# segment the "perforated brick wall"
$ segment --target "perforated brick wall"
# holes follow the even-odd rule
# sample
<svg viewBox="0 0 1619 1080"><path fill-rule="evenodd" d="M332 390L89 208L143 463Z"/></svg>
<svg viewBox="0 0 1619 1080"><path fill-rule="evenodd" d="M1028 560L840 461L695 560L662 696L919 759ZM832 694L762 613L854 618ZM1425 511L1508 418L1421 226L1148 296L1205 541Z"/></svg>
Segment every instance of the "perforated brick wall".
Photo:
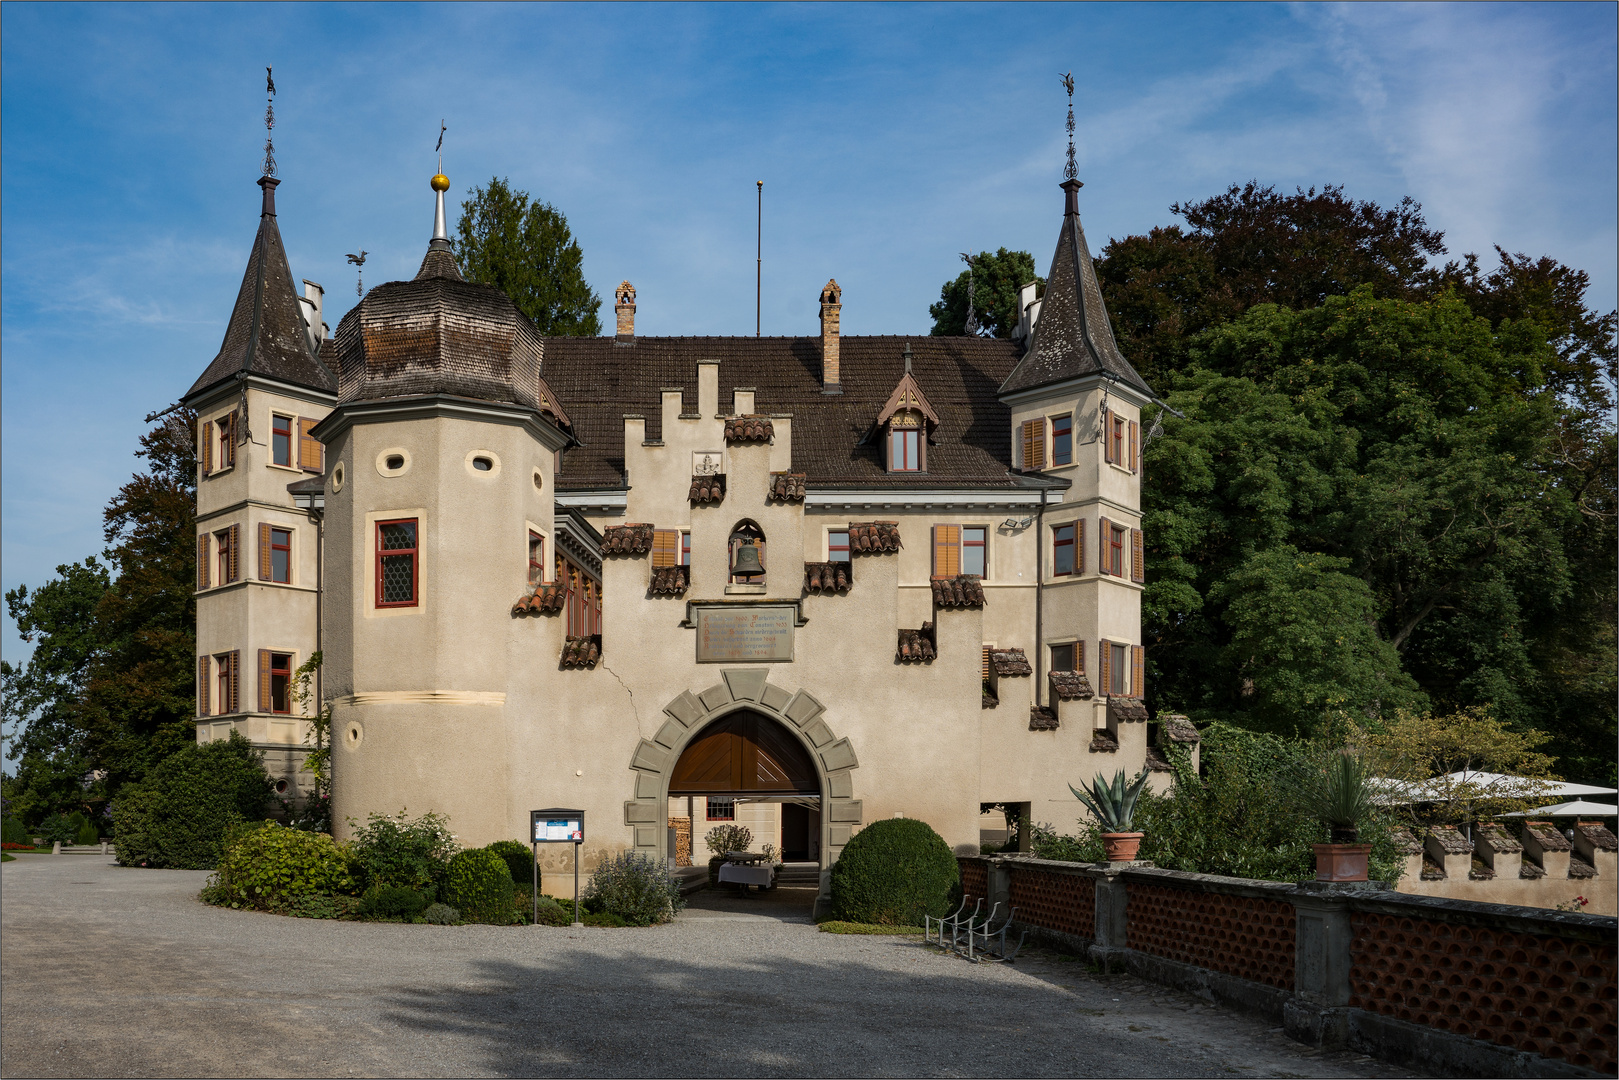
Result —
<svg viewBox="0 0 1619 1080"><path fill-rule="evenodd" d="M1095 900L1094 883L1090 878L1056 873L1029 868L1017 868L1010 874L1009 897L1011 906L1016 909L1015 919L1022 923L1090 939L1095 934Z"/></svg>
<svg viewBox="0 0 1619 1080"><path fill-rule="evenodd" d="M1291 991L1294 987L1295 945L1295 912L1290 902L1137 883L1132 880L1127 887L1127 944L1129 948Z"/></svg>
<svg viewBox="0 0 1619 1080"><path fill-rule="evenodd" d="M1610 1073L1619 1072L1619 1055L1616 1051L1616 951L1614 943L1603 944L1357 911L1352 914L1351 1006Z"/></svg>
<svg viewBox="0 0 1619 1080"><path fill-rule="evenodd" d="M962 861L960 865L963 890L967 898L982 898L987 896L987 868L981 863Z"/></svg>

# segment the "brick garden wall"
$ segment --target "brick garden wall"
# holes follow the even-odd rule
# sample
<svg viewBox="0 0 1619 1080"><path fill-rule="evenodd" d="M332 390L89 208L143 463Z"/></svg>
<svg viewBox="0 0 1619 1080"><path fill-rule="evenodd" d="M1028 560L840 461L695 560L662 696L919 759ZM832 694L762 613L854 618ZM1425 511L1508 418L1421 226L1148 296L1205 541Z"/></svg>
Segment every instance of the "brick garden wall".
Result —
<svg viewBox="0 0 1619 1080"><path fill-rule="evenodd" d="M1132 882L1127 885L1127 947L1177 961L1286 990L1294 989L1295 945L1295 914L1289 902Z"/></svg>

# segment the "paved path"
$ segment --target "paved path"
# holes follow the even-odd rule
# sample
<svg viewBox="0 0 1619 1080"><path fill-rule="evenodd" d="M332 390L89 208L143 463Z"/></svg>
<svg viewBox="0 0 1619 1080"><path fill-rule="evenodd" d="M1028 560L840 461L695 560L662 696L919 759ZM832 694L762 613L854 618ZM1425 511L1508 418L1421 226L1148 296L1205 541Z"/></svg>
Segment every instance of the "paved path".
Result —
<svg viewBox="0 0 1619 1080"><path fill-rule="evenodd" d="M206 874L120 868L88 856L24 856L0 870L0 1072L6 1076L501 1075L636 1076L1406 1076L1353 1054L1314 1055L1257 1021L1132 979L1089 976L1081 964L1038 953L1011 965L970 965L906 938L829 936L809 924L804 899L782 889L766 903L699 893L693 909L669 926L636 930L406 926L303 920L210 908L194 900Z"/></svg>

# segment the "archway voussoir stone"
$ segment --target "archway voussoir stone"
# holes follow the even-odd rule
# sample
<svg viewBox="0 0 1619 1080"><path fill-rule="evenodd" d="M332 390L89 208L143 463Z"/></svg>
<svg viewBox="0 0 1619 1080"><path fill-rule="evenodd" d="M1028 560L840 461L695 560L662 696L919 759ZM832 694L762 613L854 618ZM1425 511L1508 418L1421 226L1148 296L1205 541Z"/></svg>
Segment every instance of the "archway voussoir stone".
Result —
<svg viewBox="0 0 1619 1080"><path fill-rule="evenodd" d="M638 800L655 800L662 792L663 774L635 771L635 795Z"/></svg>
<svg viewBox="0 0 1619 1080"><path fill-rule="evenodd" d="M824 706L808 692L800 690L791 700L785 710L785 716L801 729L805 727L824 711Z"/></svg>
<svg viewBox="0 0 1619 1080"><path fill-rule="evenodd" d="M722 682L702 691L698 697L708 714L731 703L732 699L728 687Z"/></svg>
<svg viewBox="0 0 1619 1080"><path fill-rule="evenodd" d="M665 772L670 764L670 751L644 739L638 745L631 763L633 769L659 773Z"/></svg>
<svg viewBox="0 0 1619 1080"><path fill-rule="evenodd" d="M624 805L625 824L636 825L645 825L659 820L658 806L655 800L625 800Z"/></svg>
<svg viewBox="0 0 1619 1080"><path fill-rule="evenodd" d="M829 800L828 808L830 820L840 823L855 824L861 824L863 817L863 800L843 799Z"/></svg>
<svg viewBox="0 0 1619 1080"><path fill-rule="evenodd" d="M723 669L721 673L733 701L761 702L768 674L764 669Z"/></svg>
<svg viewBox="0 0 1619 1080"><path fill-rule="evenodd" d="M767 682L764 687L763 694L760 700L765 707L779 714L785 715L785 710L793 695L783 688L774 685Z"/></svg>
<svg viewBox="0 0 1619 1080"><path fill-rule="evenodd" d="M672 749L676 746L686 731L686 727L672 719L665 722L654 737L655 742L667 748Z"/></svg>
<svg viewBox="0 0 1619 1080"><path fill-rule="evenodd" d="M823 720L817 719L803 729L805 735L815 747L819 750L832 742L834 737L830 729Z"/></svg>
<svg viewBox="0 0 1619 1080"><path fill-rule="evenodd" d="M707 710L691 691L685 691L667 704L664 708L664 712L686 727L689 727L703 718Z"/></svg>
<svg viewBox="0 0 1619 1080"><path fill-rule="evenodd" d="M846 737L838 740L820 751L821 760L825 769L829 772L857 767L858 763L854 750Z"/></svg>
<svg viewBox="0 0 1619 1080"><path fill-rule="evenodd" d="M827 778L827 797L831 799L852 797L852 776L848 770L841 770L829 774Z"/></svg>

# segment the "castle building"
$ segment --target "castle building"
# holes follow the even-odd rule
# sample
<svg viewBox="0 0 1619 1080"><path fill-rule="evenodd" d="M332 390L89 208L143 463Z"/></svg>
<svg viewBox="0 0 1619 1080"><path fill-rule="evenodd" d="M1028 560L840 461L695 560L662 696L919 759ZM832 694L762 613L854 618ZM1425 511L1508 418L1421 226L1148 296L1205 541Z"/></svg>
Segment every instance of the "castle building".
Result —
<svg viewBox="0 0 1619 1080"><path fill-rule="evenodd" d="M305 710L293 692L293 672L320 649L317 698L333 705L334 822L401 810L444 812L465 844L525 836L530 809L565 805L586 811L584 864L620 849L702 860L701 836L717 822L735 821L795 859L828 868L861 824L895 815L926 820L957 850L971 853L1011 815L1069 828L1082 811L1068 784L1147 766L1167 783L1158 739L1196 740L1189 724L1148 722L1142 640L1141 410L1156 398L1115 345L1080 222L1077 181L1070 179L1044 296L1026 286L1017 338L842 336L837 281L820 291L820 334L800 337L657 337L638 334L634 286L617 287L613 337L544 338L499 289L463 280L444 227L445 177L435 175L435 231L415 278L373 287L328 334L317 284L296 293L275 220L275 179L264 178L261 221L221 351L184 398L199 413L198 741L244 733L288 796L307 790ZM544 886L561 895L572 889L560 849Z"/></svg>

